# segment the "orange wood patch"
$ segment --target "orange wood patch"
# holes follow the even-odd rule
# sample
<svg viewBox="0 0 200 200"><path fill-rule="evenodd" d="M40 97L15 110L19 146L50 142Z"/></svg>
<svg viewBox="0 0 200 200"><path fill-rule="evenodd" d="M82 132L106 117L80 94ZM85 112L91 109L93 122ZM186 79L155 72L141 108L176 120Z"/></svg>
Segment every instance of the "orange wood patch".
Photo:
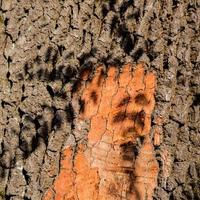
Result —
<svg viewBox="0 0 200 200"><path fill-rule="evenodd" d="M49 200L51 199L60 200L147 200L151 199L157 184L158 164L154 156L154 149L149 134L151 127L151 116L155 103L154 96L156 85L156 78L154 74L149 72L145 74L144 65L140 62L133 71L133 67L130 63L125 65L120 73L118 69L111 66L106 74L103 66L98 67L91 81L81 85L76 95L81 95L81 99L84 104L84 108L79 116L79 120L90 120L90 129L88 133L88 144L79 144L74 155L71 147L67 147L63 153L63 158L61 162L61 166L60 173L55 180L53 185L45 194L44 200ZM138 139L142 141L140 149L136 144ZM86 80L86 76L84 72L82 80Z"/></svg>

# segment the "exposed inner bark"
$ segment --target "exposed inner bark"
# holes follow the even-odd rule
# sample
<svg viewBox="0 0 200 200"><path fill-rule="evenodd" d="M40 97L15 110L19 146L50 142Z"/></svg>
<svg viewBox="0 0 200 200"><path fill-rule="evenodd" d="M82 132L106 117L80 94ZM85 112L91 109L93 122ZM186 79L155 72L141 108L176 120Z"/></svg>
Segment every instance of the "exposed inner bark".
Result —
<svg viewBox="0 0 200 200"><path fill-rule="evenodd" d="M92 81L98 65L103 64L105 70L98 79L98 87L111 77L108 73L111 66L116 67L123 71L124 63L138 63L142 61L147 64L144 70L156 72L157 88L155 95L155 110L148 113L141 110L133 113L125 112L122 107L139 101L137 108L148 105L149 94L138 91L136 101L127 94L122 95L115 104L116 112L112 113L108 127L116 127L120 124L129 122L121 132L114 138L118 144L121 154L120 159L128 159L133 145L134 156L139 156L143 145L151 146L149 141L153 142L155 150L155 157L159 164L159 173L153 199L172 200L188 199L195 200L200 199L200 171L199 150L200 138L200 80L199 29L200 19L199 8L200 4L198 0L190 1L166 0L161 1L129 0L35 0L0 0L0 100L0 199L22 200L26 199L41 200L48 189L56 183L61 172L60 164L67 157L75 159L76 151L80 148L80 155L85 155L85 151L88 147L88 135L90 128L90 119L86 120L77 120L81 113L83 119L88 112L88 101L80 98L82 87L86 88ZM143 129L149 130L144 119L151 121L152 117L152 124L149 136L151 140L147 140L144 133L132 145L124 147L136 136L130 133L137 131L141 134ZM127 74L121 82L117 77L119 88L129 84L130 76L133 70L127 69ZM88 98L92 93L93 101L98 106L102 94L98 90L95 94L91 89ZM105 99L101 113L106 114L110 99ZM94 126L103 120L94 116L91 121ZM91 175L96 181L99 176L94 170ZM107 84L108 93L112 93L113 85ZM92 143L100 137L94 138L89 134ZM121 138L129 138L125 142ZM152 82L147 88L151 89ZM134 125L128 121L135 121ZM65 147L72 147L68 151ZM70 181L70 176L65 179ZM112 186L113 191L117 186ZM91 108L95 112L95 106ZM141 84L137 83L134 87Z"/></svg>
<svg viewBox="0 0 200 200"><path fill-rule="evenodd" d="M44 200L55 199L82 199L82 200L125 199L135 200L142 199L152 199L155 187L157 186L158 164L155 158L153 146L150 139L150 119L154 106L155 77L153 73L144 74L144 69L142 64L138 65L133 73L131 72L132 64L128 64L123 67L123 70L117 79L118 69L111 67L108 71L108 76L104 78L102 76L103 67L98 67L94 76L91 81L86 86L79 90L79 94L73 95L81 95L81 99L85 102L85 108L80 117L83 120L90 119L90 127L88 137L87 145L79 143L74 153L69 150L73 148L68 146L64 152L70 151L71 157L64 157L60 166L61 171L55 181L53 186L48 190ZM144 137L141 147L137 147L137 141L140 137ZM144 97L139 97L138 91L148 98L144 105ZM90 93L95 93L95 102L94 97ZM72 177L69 182L67 177ZM98 80L102 77L100 82Z"/></svg>

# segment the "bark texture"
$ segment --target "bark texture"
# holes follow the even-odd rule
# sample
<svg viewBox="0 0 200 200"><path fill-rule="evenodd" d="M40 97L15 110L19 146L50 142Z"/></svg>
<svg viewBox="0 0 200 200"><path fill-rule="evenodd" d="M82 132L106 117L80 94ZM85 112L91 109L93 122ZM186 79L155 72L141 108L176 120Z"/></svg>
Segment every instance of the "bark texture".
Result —
<svg viewBox="0 0 200 200"><path fill-rule="evenodd" d="M66 148L63 159L60 166L61 172L54 182L54 186L50 188L45 197L46 200L53 199L81 199L86 200L90 199L97 200L122 200L130 199L134 200L141 199L151 199L157 185L158 163L155 158L153 146L149 135L151 126L151 116L155 103L154 97L155 87L155 75L151 73L144 74L144 68L143 64L138 64L133 74L131 63L123 66L121 74L118 69L112 66L108 70L107 76L105 75L103 66L98 67L91 82L87 80L87 84L82 83L77 94L73 94L72 102L76 102L81 94L80 100L82 102L82 109L77 124L81 124L81 120L90 120L90 126L86 142L80 141L75 153L71 152L71 146ZM65 155L66 151L68 156Z"/></svg>
<svg viewBox="0 0 200 200"><path fill-rule="evenodd" d="M152 122L148 140L141 139L134 145L139 154L134 153L135 160L140 159L141 152L146 143L151 144L156 159L159 164L159 170L156 187L152 198L158 200L200 199L200 72L200 38L199 34L200 16L200 2L196 0L148 0L35 0L0 0L0 95L1 99L0 112L0 198L15 200L40 200L51 196L50 191L60 177L69 181L73 179L68 171L63 174L62 165L69 167L73 161L76 170L89 171L82 155L88 147L88 142L91 131L91 120L84 116L82 121L78 120L84 104L82 100L88 97L80 95L75 99L78 90L83 86L83 91L95 77L97 66L102 65L107 75L113 65L117 68L118 72L122 72L126 63L133 63L133 72L137 63L146 63L145 69L156 74L157 84L155 95L155 107L151 117ZM92 183L98 182L98 175L95 171L91 171ZM97 93L91 93L90 99L98 102ZM58 184L58 191L53 191L56 195L65 185ZM145 102L143 98L138 96L139 102ZM130 146L126 155L133 151ZM91 74L85 83L87 73ZM132 198L128 196L120 199L128 199ZM146 197L141 196L137 199L145 199ZM125 99L125 103L130 101ZM113 191L117 186L113 186ZM83 168L79 166L80 162Z"/></svg>

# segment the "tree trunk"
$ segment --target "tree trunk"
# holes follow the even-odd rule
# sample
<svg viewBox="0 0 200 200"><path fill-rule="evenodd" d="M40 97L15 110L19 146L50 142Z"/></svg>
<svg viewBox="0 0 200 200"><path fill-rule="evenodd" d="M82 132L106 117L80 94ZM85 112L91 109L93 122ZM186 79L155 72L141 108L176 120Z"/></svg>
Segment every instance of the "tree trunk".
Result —
<svg viewBox="0 0 200 200"><path fill-rule="evenodd" d="M0 199L23 200L44 200L57 199L101 200L106 199L141 200L150 199L161 200L200 199L200 60L200 40L199 36L200 14L200 1L156 0L44 0L0 0L0 44L1 48L0 57L0 81L1 109L0 126L1 130L0 139Z"/></svg>

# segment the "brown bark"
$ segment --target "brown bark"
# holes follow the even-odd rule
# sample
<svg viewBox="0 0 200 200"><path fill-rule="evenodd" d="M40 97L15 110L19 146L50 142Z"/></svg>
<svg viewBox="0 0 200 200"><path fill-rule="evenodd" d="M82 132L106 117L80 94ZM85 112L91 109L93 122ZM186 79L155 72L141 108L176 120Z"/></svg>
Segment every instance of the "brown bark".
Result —
<svg viewBox="0 0 200 200"><path fill-rule="evenodd" d="M10 0L0 0L0 94L1 100L0 115L0 198L15 200L28 199L41 200L52 189L54 194L65 191L58 186L59 180L68 181L69 187L73 188L67 195L72 195L92 182L91 187L87 186L89 193L96 189L96 183L101 180L101 176L96 172L102 168L94 169L88 166L90 157L84 154L90 146L101 138L101 131L106 127L99 125L104 123L99 114L92 119L88 116L88 109L80 98L90 105L86 91L91 91L90 98L99 105L99 95L111 95L112 87L108 91L100 90L95 86L95 92L88 88L94 79L97 66L102 65L107 74L113 65L120 72L124 70L127 63L133 63L134 69L137 63L146 63L146 72L156 74L157 86L155 93L155 106L151 118L151 126L148 139L139 139L135 147L139 155L135 154L134 165L140 164L142 148L148 143L159 165L159 170L156 187L152 198L165 200L200 199L200 162L199 158L200 132L200 80L199 29L200 19L199 11L200 1L188 1L166 0L162 1L120 0L38 0L34 1ZM80 174L89 173L89 178L84 182L85 177L80 176L79 182L84 184L77 188L72 186L74 179L70 170L76 171L81 170ZM131 100L121 92L116 98L116 106L121 101L122 107ZM119 110L102 108L102 114L109 112L115 114ZM145 104L146 100L141 94L135 101ZM113 188L118 188L118 182L113 181ZM121 143L123 138L118 131L120 138L115 139ZM126 155L133 152L131 144ZM129 72L124 79L123 85L129 78ZM139 119L146 120L142 112ZM83 87L83 96L78 93ZM110 99L105 97L105 106ZM85 168L80 168L79 163L83 164ZM91 109L95 111L96 107L91 105ZM88 72L91 74L86 82ZM116 116L115 120L119 120L120 116ZM92 131L93 123L96 128ZM99 155L103 152L96 150ZM63 164L67 169L62 169ZM80 111L82 116L80 121ZM144 199L143 195L139 198Z"/></svg>

